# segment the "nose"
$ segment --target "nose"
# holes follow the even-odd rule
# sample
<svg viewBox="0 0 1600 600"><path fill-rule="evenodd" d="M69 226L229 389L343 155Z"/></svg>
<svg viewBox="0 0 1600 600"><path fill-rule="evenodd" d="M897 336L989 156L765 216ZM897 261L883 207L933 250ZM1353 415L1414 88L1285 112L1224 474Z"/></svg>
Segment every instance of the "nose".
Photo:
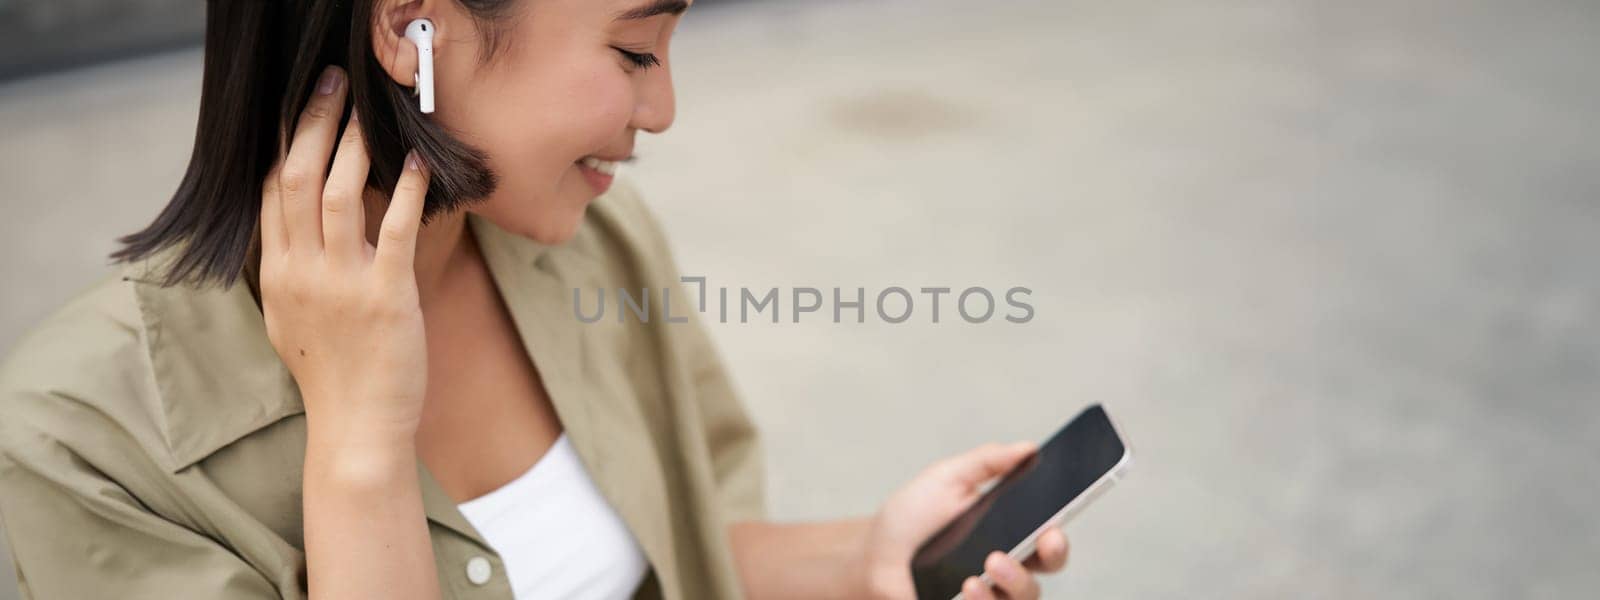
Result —
<svg viewBox="0 0 1600 600"><path fill-rule="evenodd" d="M637 90L637 97L631 123L632 127L657 134L665 132L672 124L675 118L675 97L669 64L664 61L661 65L645 74Z"/></svg>

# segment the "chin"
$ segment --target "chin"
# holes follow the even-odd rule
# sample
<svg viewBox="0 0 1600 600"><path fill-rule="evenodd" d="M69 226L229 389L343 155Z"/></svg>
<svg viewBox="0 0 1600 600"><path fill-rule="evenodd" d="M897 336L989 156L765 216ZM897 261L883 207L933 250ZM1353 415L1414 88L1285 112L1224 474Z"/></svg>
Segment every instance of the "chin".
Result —
<svg viewBox="0 0 1600 600"><path fill-rule="evenodd" d="M524 194L502 189L506 195L493 198L478 210L479 214L506 231L546 245L560 245L572 240L581 226L589 206L597 197L583 179L563 179L550 194ZM510 198L527 199L521 202L505 202Z"/></svg>
<svg viewBox="0 0 1600 600"><path fill-rule="evenodd" d="M534 211L535 214L523 213L507 218L493 213L484 215L504 230L530 239L544 245L560 245L572 240L581 225L587 210L587 203L577 207L555 211Z"/></svg>

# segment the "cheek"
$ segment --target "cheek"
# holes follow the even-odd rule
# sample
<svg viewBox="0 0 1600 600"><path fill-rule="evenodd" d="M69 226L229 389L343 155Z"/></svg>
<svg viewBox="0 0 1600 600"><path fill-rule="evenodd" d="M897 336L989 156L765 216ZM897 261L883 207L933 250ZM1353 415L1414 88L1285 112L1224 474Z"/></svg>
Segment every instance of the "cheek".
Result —
<svg viewBox="0 0 1600 600"><path fill-rule="evenodd" d="M634 78L623 69L615 51L549 33L530 37L539 41L514 46L491 67L453 63L438 71L440 92L435 118L465 142L487 153L500 182L491 203L511 202L523 208L539 208L582 190L586 184L573 164L588 154L623 151L632 147L628 135L635 104ZM456 54L456 62L468 60Z"/></svg>
<svg viewBox="0 0 1600 600"><path fill-rule="evenodd" d="M523 69L507 69L490 80L480 80L458 101L463 109L446 122L462 139L487 152L500 182L490 201L474 208L504 228L546 243L560 243L576 228L593 193L573 163L592 153L624 151L632 147L629 127L635 104L633 79L609 57L602 55L539 61L538 65Z"/></svg>
<svg viewBox="0 0 1600 600"><path fill-rule="evenodd" d="M575 131L570 132L576 137L587 141L574 159L601 150L613 150L627 129L634 107L634 93L629 76L612 65L608 64L574 79L569 96L573 102L563 116Z"/></svg>
<svg viewBox="0 0 1600 600"><path fill-rule="evenodd" d="M548 178L560 175L574 162L587 155L627 144L622 138L628 127L634 105L633 90L629 77L613 63L591 60L587 65L577 61L558 71L533 71L520 75L506 73L503 81L483 86L478 99L468 102L471 108L467 130L476 132L504 178L527 176L544 178L546 186L558 184Z"/></svg>

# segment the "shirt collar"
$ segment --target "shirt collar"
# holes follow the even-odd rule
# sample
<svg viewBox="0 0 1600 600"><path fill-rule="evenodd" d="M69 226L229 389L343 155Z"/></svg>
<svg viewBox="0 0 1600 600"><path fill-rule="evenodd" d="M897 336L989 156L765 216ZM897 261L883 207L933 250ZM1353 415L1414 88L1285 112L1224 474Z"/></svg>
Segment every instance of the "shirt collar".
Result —
<svg viewBox="0 0 1600 600"><path fill-rule="evenodd" d="M256 290L259 284L254 252L248 262L240 283L229 287L184 285L164 287L159 283L160 268L174 253L169 251L124 268L124 279L134 282L134 291L145 328L145 344L159 393L162 431L168 450L165 467L174 472L187 468L222 448L281 419L305 412L296 384L268 341ZM548 246L506 232L469 212L469 224L494 272L513 277L537 263Z"/></svg>
<svg viewBox="0 0 1600 600"><path fill-rule="evenodd" d="M234 442L287 417L305 413L297 386L268 340L258 298L257 256L252 253L239 286L160 285L161 266L176 255L173 249L125 267L123 277L132 283L144 326L144 341L159 394L160 426L167 453L159 459L170 473L184 470ZM507 232L469 212L468 222L495 277L503 279L507 294L527 293L537 274L556 280L544 259L550 247ZM419 459L418 466L427 517L488 547Z"/></svg>
<svg viewBox="0 0 1600 600"><path fill-rule="evenodd" d="M296 386L267 339L262 314L253 293L254 268L246 269L250 285L160 285L161 268L176 251L167 251L149 260L126 266L124 278L131 281L144 326L144 339L160 402L160 424L167 451L164 467L173 472L185 469L223 447L282 418L304 412Z"/></svg>

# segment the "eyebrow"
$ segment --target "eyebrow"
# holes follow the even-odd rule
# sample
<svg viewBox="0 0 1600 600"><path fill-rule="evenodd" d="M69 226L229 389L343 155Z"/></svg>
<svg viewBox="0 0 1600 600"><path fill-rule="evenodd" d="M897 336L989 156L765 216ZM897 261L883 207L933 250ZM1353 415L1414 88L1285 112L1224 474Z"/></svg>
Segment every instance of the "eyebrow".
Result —
<svg viewBox="0 0 1600 600"><path fill-rule="evenodd" d="M663 14L680 15L689 8L690 2L686 0L654 0L648 4L632 9L619 14L615 19L617 21L645 19Z"/></svg>

